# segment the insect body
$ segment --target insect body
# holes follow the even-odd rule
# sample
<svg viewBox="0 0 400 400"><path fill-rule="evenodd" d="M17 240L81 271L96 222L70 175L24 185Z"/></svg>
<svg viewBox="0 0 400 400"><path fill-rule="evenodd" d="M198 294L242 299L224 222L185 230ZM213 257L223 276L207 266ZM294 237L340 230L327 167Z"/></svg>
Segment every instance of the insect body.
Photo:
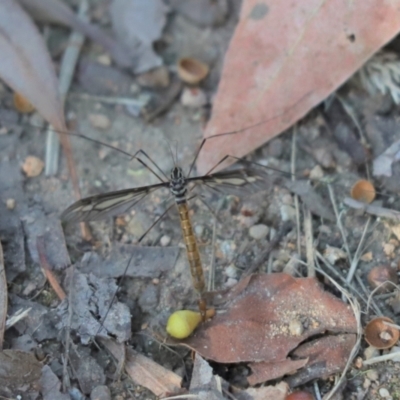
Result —
<svg viewBox="0 0 400 400"><path fill-rule="evenodd" d="M175 199L179 214L183 237L186 249L194 288L201 294L205 291L205 286L204 275L199 252L196 239L194 235L189 215L189 210L186 197L187 191L187 182L180 167L174 167L171 172L170 179L170 190Z"/></svg>

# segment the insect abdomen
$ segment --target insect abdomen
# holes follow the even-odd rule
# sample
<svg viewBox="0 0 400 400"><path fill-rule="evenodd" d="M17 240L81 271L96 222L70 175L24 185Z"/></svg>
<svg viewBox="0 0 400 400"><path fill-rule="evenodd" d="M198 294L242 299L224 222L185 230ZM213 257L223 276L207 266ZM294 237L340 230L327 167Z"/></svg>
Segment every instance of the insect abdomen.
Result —
<svg viewBox="0 0 400 400"><path fill-rule="evenodd" d="M189 264L194 288L200 293L203 293L205 289L205 284L203 270L195 236L194 235L189 215L189 211L186 202L177 203L178 212L179 212L181 226L183 234L183 239L186 247Z"/></svg>

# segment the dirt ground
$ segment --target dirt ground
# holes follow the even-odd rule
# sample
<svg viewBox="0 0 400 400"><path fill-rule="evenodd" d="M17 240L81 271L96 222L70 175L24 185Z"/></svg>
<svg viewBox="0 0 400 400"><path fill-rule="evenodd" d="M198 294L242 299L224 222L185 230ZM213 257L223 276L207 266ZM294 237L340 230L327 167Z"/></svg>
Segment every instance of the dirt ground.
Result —
<svg viewBox="0 0 400 400"><path fill-rule="evenodd" d="M182 308L196 309L197 296L192 287L177 214L174 207L138 244L138 239L164 212L169 194L166 189L153 193L128 216L90 223L94 239L91 244L82 240L78 223L60 224L58 215L75 201L64 155L57 176L27 178L20 169L27 155L45 159L45 134L43 129L31 128L28 124L38 124L40 116L18 116L18 127L0 135L0 233L4 250L9 296L9 316L18 310L31 308L31 314L6 332L5 347L30 351L39 349L54 373L61 379L65 344L65 322L68 315L41 272L36 238L43 235L48 259L66 292L73 290L78 307L87 307L94 319L101 320L118 287L117 298L122 307L128 307L131 319L117 321L125 327L131 324L132 336L126 338L124 329L110 328L109 335L128 342L135 350L183 377L186 386L190 380L192 362L189 350L181 347L169 347L161 342L169 313ZM386 97L369 95L350 81L339 93L351 106L366 138L368 153L363 161L343 150L351 131L361 141L347 113L339 105L325 111L321 105L297 125L296 164L297 176L306 178L322 171L323 181L313 180L319 201L334 213L325 181L330 178L350 254L355 255L368 219L369 223L355 280L347 290L354 295L352 286L361 294L361 315L363 326L377 310L367 311L365 301L371 292L366 276L372 268L384 264L397 268L400 257L398 246L400 238L394 232L399 222L369 215L345 206L343 202L355 180L369 177L372 160L400 138L399 109ZM216 265L215 288L223 289L233 285L267 246L273 234L258 236L253 227L260 224L277 233L285 220L293 220L293 226L270 253L260 271L283 272L297 249L296 212L293 192L283 186L275 185L267 190L230 194L207 194L205 202L198 198L191 201L192 219L207 274L214 256ZM76 79L66 103L67 116L81 133L132 153L142 148L167 175L175 163L188 171L202 138L202 131L211 107L187 109L176 99L165 114L148 123L141 117L133 117L121 105L109 105L81 97L88 90ZM82 331L82 325L93 323L83 314L71 329L70 370L71 383L87 396L98 383L106 383L113 399L156 399L150 391L134 383L125 372L115 379L117 367L103 347L90 341L93 330ZM212 61L212 71L202 88L211 99L216 90L224 54L236 23L240 1L231 2L229 17L222 26L213 28L207 33L177 13L170 14L160 53L168 66L174 66L178 58L189 55ZM142 165L117 152L80 138L71 138L74 158L83 197L126 188L155 184L158 180ZM387 389L392 399L400 399L399 364L390 361L362 369L350 366L342 392L342 399L383 399L381 389ZM293 130L289 130L249 156L250 160L287 172L291 169ZM324 254L330 247L341 250L345 248L336 218L332 220L312 214L314 249ZM394 164L392 177L382 180L371 178L377 188L379 205L400 211L398 164ZM215 363L214 370L237 388L244 388L249 371L245 365L228 366ZM377 308L384 315L398 321L399 307L391 307L394 295L375 298ZM135 246L137 270L122 277L130 246ZM0 90L1 109L12 112L10 91L4 86ZM345 277L350 265L345 255L333 265L338 275ZM105 115L111 125L106 129L95 128L90 116ZM322 396L333 386L331 379L317 379ZM156 89L144 89L131 77L134 93L161 93ZM50 33L56 42L66 37L66 31L55 28ZM84 50L85 57L94 57L99 48L88 43ZM328 291L339 294L321 275L316 274ZM306 269L301 263L294 268L296 276L306 275ZM301 258L305 260L305 238L301 233ZM6 199L14 199L16 206L12 210L6 207ZM301 386L313 392L313 382ZM334 279L343 284L333 272L325 271ZM74 281L71 285L71 263L74 267ZM362 341L359 357L368 345ZM325 149L322 157L315 149ZM79 363L83 358L89 361L84 365ZM213 217L218 208L218 221ZM92 375L86 378L85 369Z"/></svg>

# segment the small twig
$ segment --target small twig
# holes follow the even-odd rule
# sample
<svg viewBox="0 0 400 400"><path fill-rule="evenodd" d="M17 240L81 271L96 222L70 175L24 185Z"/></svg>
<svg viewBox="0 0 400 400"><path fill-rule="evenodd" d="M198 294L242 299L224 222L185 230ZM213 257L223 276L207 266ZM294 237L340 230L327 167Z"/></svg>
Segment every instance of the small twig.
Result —
<svg viewBox="0 0 400 400"><path fill-rule="evenodd" d="M360 240L355 254L352 260L346 279L347 282L351 282L351 280L352 280L360 259L363 248L364 240L371 221L371 219L369 216L366 223Z"/></svg>
<svg viewBox="0 0 400 400"><path fill-rule="evenodd" d="M297 133L297 125L295 125L293 129L291 153L291 178L293 182L296 178L296 155ZM297 242L297 253L301 258L301 239L300 220L299 203L299 199L297 194L295 194L294 197L296 216L296 220Z"/></svg>
<svg viewBox="0 0 400 400"><path fill-rule="evenodd" d="M84 36L80 33L73 31L70 36L67 47L63 55L60 67L59 86L59 91L62 102L64 105L65 98L71 84L79 54L84 41ZM45 165L45 176L51 176L56 174L58 170L59 156L59 145L60 141L56 133L50 125L47 131ZM87 20L86 15L88 8L87 0L81 0L78 15L79 18Z"/></svg>
<svg viewBox="0 0 400 400"><path fill-rule="evenodd" d="M337 225L340 231L342 238L346 251L348 258L349 263L351 266L352 262L352 259L350 250L347 241L346 235L341 221L341 217L339 213L337 208L335 196L332 186L328 183L328 189L331 201L333 207L337 222Z"/></svg>
<svg viewBox="0 0 400 400"><path fill-rule="evenodd" d="M0 352L3 348L4 335L6 327L6 323L8 304L7 284L6 277L2 245L0 241Z"/></svg>
<svg viewBox="0 0 400 400"><path fill-rule="evenodd" d="M314 251L313 240L312 219L310 210L305 207L303 212L304 216L304 225L306 244L306 248L307 270L307 277L315 277Z"/></svg>
<svg viewBox="0 0 400 400"><path fill-rule="evenodd" d="M369 295L369 292L360 276L357 273L356 275L356 279L362 290L363 290L364 294L368 296L367 308L366 313L368 313L368 308L371 303L373 307L376 314L379 315L383 315L382 311L379 308L373 299L372 298L370 293Z"/></svg>
<svg viewBox="0 0 400 400"><path fill-rule="evenodd" d="M318 272L322 273L325 277L331 281L331 282L347 299L352 308L356 320L357 326L357 331L356 342L350 354L345 367L341 374L340 378L332 389L324 398L326 400L330 400L341 385L345 379L346 374L350 367L359 350L360 345L362 336L362 330L361 319L360 306L357 300L350 295L347 291L321 269L318 269Z"/></svg>
<svg viewBox="0 0 400 400"><path fill-rule="evenodd" d="M363 361L363 366L370 365L381 362L389 361L391 360L400 361L400 351L396 351L398 352L395 352L371 358L365 361Z"/></svg>
<svg viewBox="0 0 400 400"><path fill-rule="evenodd" d="M6 329L8 329L10 328L23 319L28 316L28 315L32 308L31 307L23 311L22 310L18 310L15 314L7 319L6 324Z"/></svg>
<svg viewBox="0 0 400 400"><path fill-rule="evenodd" d="M69 97L75 98L79 98L84 100L88 100L114 105L121 105L133 107L136 107L140 109L146 106L151 98L151 95L147 93L142 93L138 98L118 97L106 96L92 95L85 93L73 92L69 94Z"/></svg>
<svg viewBox="0 0 400 400"><path fill-rule="evenodd" d="M363 298L363 295L357 289L347 282L346 283L346 279L342 276L340 274L323 256L320 252L316 251L316 261L317 263L318 259L322 261L323 263L330 271L332 273L345 285L350 289L366 304L367 304L367 299Z"/></svg>
<svg viewBox="0 0 400 400"><path fill-rule="evenodd" d="M390 281L386 281L384 282L383 282L379 285L369 294L368 299L367 305L366 312L368 315L370 305L372 304L375 308L375 311L377 315L384 315L376 305L374 301L373 300L373 296L374 296L376 292L378 292L381 287L385 285L392 285L396 288L399 289L399 287L397 285Z"/></svg>
<svg viewBox="0 0 400 400"><path fill-rule="evenodd" d="M271 251L268 256L267 273L270 274L273 272L273 254ZM276 235L276 231L272 229L270 229L269 235L269 239L270 243L274 238L274 235Z"/></svg>
<svg viewBox="0 0 400 400"><path fill-rule="evenodd" d="M71 267L69 287L68 304L68 318L66 328L65 344L65 348L63 364L63 381L62 379L63 386L63 390L66 391L66 389L70 387L70 381L68 373L68 368L70 344L70 332L72 321L73 313L73 309L72 305L73 303L74 283L74 276L75 268L73 264Z"/></svg>
<svg viewBox="0 0 400 400"><path fill-rule="evenodd" d="M399 211L386 208L377 206L372 204L367 204L347 197L343 199L343 203L350 207L355 209L362 210L367 213L378 217L391 219L397 221L395 222L400 222L400 213Z"/></svg>
<svg viewBox="0 0 400 400"><path fill-rule="evenodd" d="M39 257L41 267L44 274L49 283L59 298L60 300L64 300L66 296L65 292L61 287L56 278L51 270L50 264L47 261L45 249L44 240L42 236L38 236L36 240L36 245Z"/></svg>
<svg viewBox="0 0 400 400"><path fill-rule="evenodd" d="M322 400L318 384L318 382L314 382L314 391L316 398L316 400Z"/></svg>
<svg viewBox="0 0 400 400"><path fill-rule="evenodd" d="M344 110L348 115L352 121L358 132L360 137L363 144L365 146L368 142L359 122L353 110L349 104L336 92L334 95L336 98L341 104Z"/></svg>
<svg viewBox="0 0 400 400"><path fill-rule="evenodd" d="M224 200L225 199L221 198L218 203L217 208L215 211L213 227L212 244L211 260L209 273L208 278L207 290L212 292L215 288L215 248L216 234L218 219L218 214L222 206Z"/></svg>
<svg viewBox="0 0 400 400"><path fill-rule="evenodd" d="M400 330L400 325L395 324L387 322L388 321L382 321L384 325L388 326L389 327L396 328L394 329Z"/></svg>

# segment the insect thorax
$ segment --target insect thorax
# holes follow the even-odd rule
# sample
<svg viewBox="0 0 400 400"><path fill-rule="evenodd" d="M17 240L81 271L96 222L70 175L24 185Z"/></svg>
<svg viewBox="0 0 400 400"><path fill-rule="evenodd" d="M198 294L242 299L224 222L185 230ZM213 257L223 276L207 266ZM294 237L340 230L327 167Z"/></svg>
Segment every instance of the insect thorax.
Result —
<svg viewBox="0 0 400 400"><path fill-rule="evenodd" d="M175 167L171 170L170 177L170 190L173 195L174 195L175 199L175 200L178 204L186 201L187 183L185 177L181 168L179 167Z"/></svg>

